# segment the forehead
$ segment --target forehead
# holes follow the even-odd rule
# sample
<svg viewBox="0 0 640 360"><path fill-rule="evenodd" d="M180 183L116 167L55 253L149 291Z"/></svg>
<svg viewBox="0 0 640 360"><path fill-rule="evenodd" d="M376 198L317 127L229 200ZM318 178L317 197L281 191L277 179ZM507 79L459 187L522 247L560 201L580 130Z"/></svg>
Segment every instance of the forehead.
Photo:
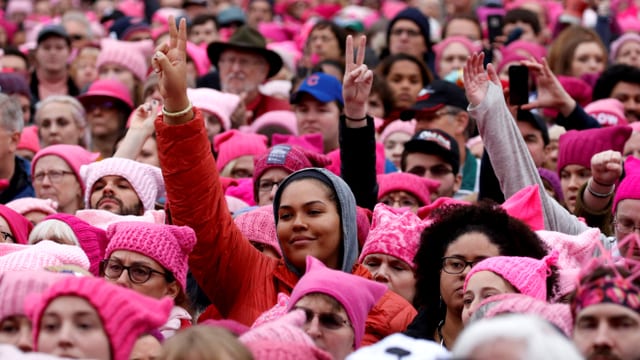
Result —
<svg viewBox="0 0 640 360"><path fill-rule="evenodd" d="M121 176L117 175L107 175L98 179L96 182L110 182L123 181L129 184L129 181L125 178Z"/></svg>
<svg viewBox="0 0 640 360"><path fill-rule="evenodd" d="M66 47L67 45L66 41L64 38L56 36L50 36L41 42L38 46L38 48L40 48L44 46L59 46L61 45Z"/></svg>
<svg viewBox="0 0 640 360"><path fill-rule="evenodd" d="M640 84L637 84L621 81L616 84L612 90L611 96L613 97L617 95L629 95L634 96L638 94L640 94Z"/></svg>
<svg viewBox="0 0 640 360"><path fill-rule="evenodd" d="M603 52L603 50L599 45L598 43L594 42L583 42L577 46L576 51L575 49L576 54L588 54L597 53L599 54Z"/></svg>
<svg viewBox="0 0 640 360"><path fill-rule="evenodd" d="M76 296L59 296L50 302L46 309L44 314L52 314L54 313L61 314L70 313L68 314L83 312L97 314L96 310L90 304L86 299Z"/></svg>
<svg viewBox="0 0 640 360"><path fill-rule="evenodd" d="M401 19L397 21L393 24L393 29L399 28L419 30L419 26L415 23L412 21L405 19Z"/></svg>
<svg viewBox="0 0 640 360"><path fill-rule="evenodd" d="M109 257L109 259L116 259L120 261L125 265L136 262L145 263L150 266L158 268L162 268L162 266L156 261L150 257L146 255L142 254L138 252L127 250L114 250Z"/></svg>
<svg viewBox="0 0 640 360"><path fill-rule="evenodd" d="M323 183L318 180L310 178L295 180L287 185L282 191L281 202L281 206L296 202L304 203L316 200L329 201L329 195L330 189Z"/></svg>
<svg viewBox="0 0 640 360"><path fill-rule="evenodd" d="M436 155L417 152L407 153L406 160L407 169L412 167L417 166L431 167L437 165L449 165L442 157Z"/></svg>
<svg viewBox="0 0 640 360"><path fill-rule="evenodd" d="M452 19L447 26L447 36L465 36L474 40L480 39L480 34L478 26L473 21L466 19Z"/></svg>
<svg viewBox="0 0 640 360"><path fill-rule="evenodd" d="M443 55L456 54L460 54L469 55L470 51L462 44L458 42L453 42L446 47L443 52Z"/></svg>
<svg viewBox="0 0 640 360"><path fill-rule="evenodd" d="M463 234L459 236L452 242L448 245L445 252L444 256L451 256L456 255L465 257L469 260L479 256L497 256L501 254L498 247L490 241L489 237L482 233L473 231Z"/></svg>
<svg viewBox="0 0 640 360"><path fill-rule="evenodd" d="M536 128L530 123L526 121L520 120L519 119L516 123L520 131L523 135L534 133L538 135L542 136L542 131Z"/></svg>
<svg viewBox="0 0 640 360"><path fill-rule="evenodd" d="M419 70L418 66L413 62L409 60L401 59L403 60L398 60L393 63L389 69L389 75L394 74L400 74L413 75L419 77L421 76Z"/></svg>
<svg viewBox="0 0 640 360"><path fill-rule="evenodd" d="M618 218L622 217L633 220L636 222L640 222L640 199L624 199L619 202L617 206L616 215L617 213Z"/></svg>
<svg viewBox="0 0 640 360"><path fill-rule="evenodd" d="M591 305L583 309L576 315L576 319L587 317L594 318L602 320L606 320L610 318L623 317L628 317L640 322L640 315L636 312L624 306L612 303L600 303Z"/></svg>
<svg viewBox="0 0 640 360"><path fill-rule="evenodd" d="M56 155L47 155L40 158L36 163L34 168L35 172L48 169L53 168L60 170L70 171L71 170L68 164L60 157Z"/></svg>

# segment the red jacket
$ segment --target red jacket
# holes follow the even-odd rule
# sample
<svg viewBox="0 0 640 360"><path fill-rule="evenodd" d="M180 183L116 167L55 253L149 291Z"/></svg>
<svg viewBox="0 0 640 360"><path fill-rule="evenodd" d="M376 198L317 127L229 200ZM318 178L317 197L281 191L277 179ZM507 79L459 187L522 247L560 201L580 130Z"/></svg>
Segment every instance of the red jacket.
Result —
<svg viewBox="0 0 640 360"><path fill-rule="evenodd" d="M194 277L223 317L249 325L262 313L276 304L279 291L289 295L299 278L286 267L284 260L277 260L265 256L253 247L236 226L227 208L215 162L211 152L201 112L197 109L195 119L183 125L171 126L163 123L162 115L158 116L156 124L158 151L163 173L169 206L174 224L191 226L196 233L198 241L189 258L189 266ZM371 312L367 321L363 345L372 343L391 333L404 331L416 314L415 310L405 299L388 290ZM370 278L371 274L362 265L356 264L352 273Z"/></svg>

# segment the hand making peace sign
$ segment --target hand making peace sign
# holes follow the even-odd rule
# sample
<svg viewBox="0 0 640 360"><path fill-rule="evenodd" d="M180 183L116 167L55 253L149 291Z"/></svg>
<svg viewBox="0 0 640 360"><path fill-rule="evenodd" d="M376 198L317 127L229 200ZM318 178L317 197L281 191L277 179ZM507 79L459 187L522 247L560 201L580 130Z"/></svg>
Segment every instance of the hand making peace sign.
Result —
<svg viewBox="0 0 640 360"><path fill-rule="evenodd" d="M373 74L364 63L365 54L366 38L364 35L360 37L357 53L354 60L353 38L350 34L346 40L345 69L345 74L343 80L343 97L345 105L344 110L345 116L350 119L363 119L366 115L368 98L371 91L373 80Z"/></svg>

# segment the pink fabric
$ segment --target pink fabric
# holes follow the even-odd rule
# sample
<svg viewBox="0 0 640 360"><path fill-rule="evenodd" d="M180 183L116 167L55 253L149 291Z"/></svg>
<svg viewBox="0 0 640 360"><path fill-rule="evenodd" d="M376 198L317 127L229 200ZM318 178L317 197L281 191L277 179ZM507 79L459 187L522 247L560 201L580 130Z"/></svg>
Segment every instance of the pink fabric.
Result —
<svg viewBox="0 0 640 360"><path fill-rule="evenodd" d="M607 99L603 99L595 101L586 106L584 109L586 113L594 117L600 124L603 127L621 125L628 125L624 112L624 104L616 99L611 98Z"/></svg>
<svg viewBox="0 0 640 360"><path fill-rule="evenodd" d="M415 270L415 265L413 260L420 244L420 234L427 224L411 211L391 208L383 204L377 204L373 213L373 219L369 233L358 261L362 263L368 254L381 254L393 256L405 262Z"/></svg>
<svg viewBox="0 0 640 360"><path fill-rule="evenodd" d="M38 127L35 125L25 127L21 133L20 141L17 148L19 150L27 150L32 151L35 155L40 149L38 133Z"/></svg>
<svg viewBox="0 0 640 360"><path fill-rule="evenodd" d="M271 308L260 315L254 322L251 326L252 329L280 318L286 315L290 297L284 293L277 293L277 301L275 305Z"/></svg>
<svg viewBox="0 0 640 360"><path fill-rule="evenodd" d="M443 54L449 45L456 43L463 45L468 51L470 55L475 53L480 50L480 46L473 42L465 36L449 36L433 46L433 50L435 53L435 61L436 71L440 71L439 66Z"/></svg>
<svg viewBox="0 0 640 360"><path fill-rule="evenodd" d="M468 283L475 273L486 271L492 272L500 276L515 288L519 292L545 302L548 295L547 293L546 280L551 273L550 267L556 263L558 256L558 252L553 252L541 260L527 257L519 257L499 256L487 258L476 265L469 271L465 279L464 290L466 293Z"/></svg>
<svg viewBox="0 0 640 360"><path fill-rule="evenodd" d="M294 112L286 110L276 110L267 112L255 119L251 124L243 129L244 132L251 133L259 133L264 128L268 126L276 126L281 128L289 134L297 135L298 132L297 127L297 120Z"/></svg>
<svg viewBox="0 0 640 360"><path fill-rule="evenodd" d="M0 273L10 271L41 270L50 267L66 265L74 265L86 270L90 268L90 263L85 253L80 247L72 245L63 245L47 240L43 240L34 245L28 245L4 243L0 243Z"/></svg>
<svg viewBox="0 0 640 360"><path fill-rule="evenodd" d="M308 255L306 261L306 272L298 282L292 292L289 305L290 311L302 297L311 293L322 293L330 296L338 301L344 308L353 327L355 336L354 347L359 348L364 333L365 323L368 313L387 290L385 285L354 275L346 273L342 271L329 269L320 261Z"/></svg>
<svg viewBox="0 0 640 360"><path fill-rule="evenodd" d="M528 41L522 40L518 40L511 43L503 49L503 54L514 54L527 57L527 58L532 57L539 61L546 55L546 48L538 44Z"/></svg>
<svg viewBox="0 0 640 360"><path fill-rule="evenodd" d="M187 42L186 52L188 56L193 62L195 66L198 76L202 76L209 72L211 65L210 61L207 55L206 48L201 47L191 42Z"/></svg>
<svg viewBox="0 0 640 360"><path fill-rule="evenodd" d="M625 178L621 181L615 194L612 208L614 215L617 210L617 207L620 201L627 199L631 199L640 200L640 160L630 155L625 161L624 167L625 169Z"/></svg>
<svg viewBox="0 0 640 360"><path fill-rule="evenodd" d="M273 133L271 140L271 145L274 146L280 144L296 145L305 149L319 154L323 154L323 137L321 133L316 133L301 135L300 136L292 135L281 134Z"/></svg>
<svg viewBox="0 0 640 360"><path fill-rule="evenodd" d="M227 205L228 208L231 213L235 213L236 211L241 210L245 208L250 207L250 205L242 200L233 196L225 195L225 198Z"/></svg>
<svg viewBox="0 0 640 360"><path fill-rule="evenodd" d="M289 173L306 168L313 167L325 167L330 163L330 159L326 155L310 151L304 148L293 145L278 144L272 147L265 153L257 157L255 161L253 177L254 186L256 186L263 174L268 170L274 168L282 169Z"/></svg>
<svg viewBox="0 0 640 360"><path fill-rule="evenodd" d="M130 71L139 81L143 82L146 80L148 68L147 60L142 50L142 49L137 48L129 42L125 41L119 41L112 39L108 39L108 41L103 41L101 44L101 50L96 62L96 66L98 69L103 65L112 63L120 66Z"/></svg>
<svg viewBox="0 0 640 360"><path fill-rule="evenodd" d="M42 199L36 198L29 197L25 198L21 198L11 201L5 205L23 216L31 212L40 212L44 214L49 215L57 213L58 202L50 199Z"/></svg>
<svg viewBox="0 0 640 360"><path fill-rule="evenodd" d="M10 208L5 205L0 205L0 215L7 223L15 240L19 244L27 244L29 234L33 228L33 224L27 219L22 215Z"/></svg>
<svg viewBox="0 0 640 360"><path fill-rule="evenodd" d="M613 127L600 128L577 131L571 130L560 136L557 167L558 175L566 165L577 164L590 169L592 156L600 152L607 150L612 150L622 152L626 141L631 135L632 129L627 126L611 126Z"/></svg>
<svg viewBox="0 0 640 360"><path fill-rule="evenodd" d="M134 221L150 223L161 224L165 224L166 213L162 210L151 210L145 211L143 215L139 216L131 215L120 215L104 210L87 209L83 210L80 210L76 212L75 216L85 221L91 225L106 231L107 228L112 224L119 222L132 222Z"/></svg>
<svg viewBox="0 0 640 360"><path fill-rule="evenodd" d="M109 97L121 101L132 109L133 109L133 101L129 89L121 82L115 79L98 79L91 84L88 89L87 92L79 96L78 99L83 105L89 102L93 97Z"/></svg>
<svg viewBox="0 0 640 360"><path fill-rule="evenodd" d="M81 187L83 192L85 191L85 183L80 173L80 169L83 165L87 165L99 159L100 153L93 153L88 151L81 146L75 145L57 144L59 145L50 145L37 152L31 163L31 173L35 175L35 169L36 165L41 158L45 156L57 156L66 162L73 172Z"/></svg>
<svg viewBox="0 0 640 360"><path fill-rule="evenodd" d="M242 156L249 155L255 157L260 155L267 151L267 138L263 135L243 133L237 130L233 129L215 136L213 141L214 149L218 155L217 156L216 163L218 171L222 171L229 162Z"/></svg>
<svg viewBox="0 0 640 360"><path fill-rule="evenodd" d="M402 173L399 172L395 173L382 174L377 176L377 181L379 186L378 195L378 202L385 196L394 192L404 191L416 197L421 204L420 206L424 206L431 203L431 195L437 192L440 182L435 180L425 178L409 173Z"/></svg>
<svg viewBox="0 0 640 360"><path fill-rule="evenodd" d="M231 196L239 199L252 206L256 205L254 197L254 190L255 190L252 178L243 178L239 179L235 179L236 181L228 186L225 191L225 195Z"/></svg>
<svg viewBox="0 0 640 360"><path fill-rule="evenodd" d="M241 214L234 218L234 221L236 225L248 240L267 245L282 257L282 251L277 237L275 223L274 214L272 205L267 205Z"/></svg>
<svg viewBox="0 0 640 360"><path fill-rule="evenodd" d="M173 300L167 297L160 300L145 296L134 291L108 282L100 278L84 277L68 277L57 282L53 285L40 296L29 297L26 304L27 312L33 324L33 335L37 350L37 346L43 313L51 302L60 296L74 296L87 300L99 315L102 322L102 326L111 344L112 358L116 360L127 360L137 339L142 335L156 329L166 322L173 305Z"/></svg>
<svg viewBox="0 0 640 360"><path fill-rule="evenodd" d="M109 241L105 254L105 258L109 258L115 250L133 251L149 257L156 261L173 274L176 280L185 291L188 266L188 257L196 243L196 237L194 231L186 226L180 226L134 222L120 222L112 225L106 230Z"/></svg>
<svg viewBox="0 0 640 360"><path fill-rule="evenodd" d="M610 50L609 54L610 58L610 63L614 65L617 61L618 52L624 43L631 41L638 43L640 43L640 34L633 32L626 32L610 44Z"/></svg>
<svg viewBox="0 0 640 360"><path fill-rule="evenodd" d="M431 215L434 210L439 208L443 206L452 205L471 205L471 203L466 201L460 200L455 199L447 197L439 197L434 201L430 204L422 207L418 210L418 215L421 219L426 220L431 220Z"/></svg>
<svg viewBox="0 0 640 360"><path fill-rule="evenodd" d="M0 303L0 322L9 316L26 315L24 307L25 302L28 296L34 294L40 294L50 287L54 283L65 277L63 274L45 271L7 271L0 274L0 294L3 294L3 299Z"/></svg>
<svg viewBox="0 0 640 360"><path fill-rule="evenodd" d="M237 95L228 93L224 93L217 90L206 88L196 88L198 89L187 88L187 96L194 106L200 109L211 113L217 116L220 121L224 131L231 129L231 116L240 102L240 97Z"/></svg>
<svg viewBox="0 0 640 360"><path fill-rule="evenodd" d="M413 137L415 133L415 121L413 120L410 121L394 120L385 127L381 133L379 138L380 142L384 144L389 136L397 132L401 132Z"/></svg>
<svg viewBox="0 0 640 360"><path fill-rule="evenodd" d="M544 229L544 217L538 185L532 185L526 187L514 194L504 202L501 206L509 215L522 221L528 225L534 231Z"/></svg>
<svg viewBox="0 0 640 360"><path fill-rule="evenodd" d="M327 155L331 160L331 164L325 167L329 170L338 176L340 176L341 172L341 168L340 149L336 149L328 153ZM376 174L385 174L385 166L386 160L384 150L384 145L376 141Z"/></svg>

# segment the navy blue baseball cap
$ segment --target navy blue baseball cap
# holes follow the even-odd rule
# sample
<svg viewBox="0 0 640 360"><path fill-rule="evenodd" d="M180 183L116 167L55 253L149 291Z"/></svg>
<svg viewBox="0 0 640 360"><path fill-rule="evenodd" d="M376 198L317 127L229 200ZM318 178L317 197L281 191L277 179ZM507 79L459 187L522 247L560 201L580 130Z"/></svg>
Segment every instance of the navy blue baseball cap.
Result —
<svg viewBox="0 0 640 360"><path fill-rule="evenodd" d="M328 103L334 101L338 101L342 107L344 103L342 95L342 84L336 77L323 73L314 73L303 80L297 91L292 95L290 103L295 104L299 103L302 94L308 94L322 103Z"/></svg>

